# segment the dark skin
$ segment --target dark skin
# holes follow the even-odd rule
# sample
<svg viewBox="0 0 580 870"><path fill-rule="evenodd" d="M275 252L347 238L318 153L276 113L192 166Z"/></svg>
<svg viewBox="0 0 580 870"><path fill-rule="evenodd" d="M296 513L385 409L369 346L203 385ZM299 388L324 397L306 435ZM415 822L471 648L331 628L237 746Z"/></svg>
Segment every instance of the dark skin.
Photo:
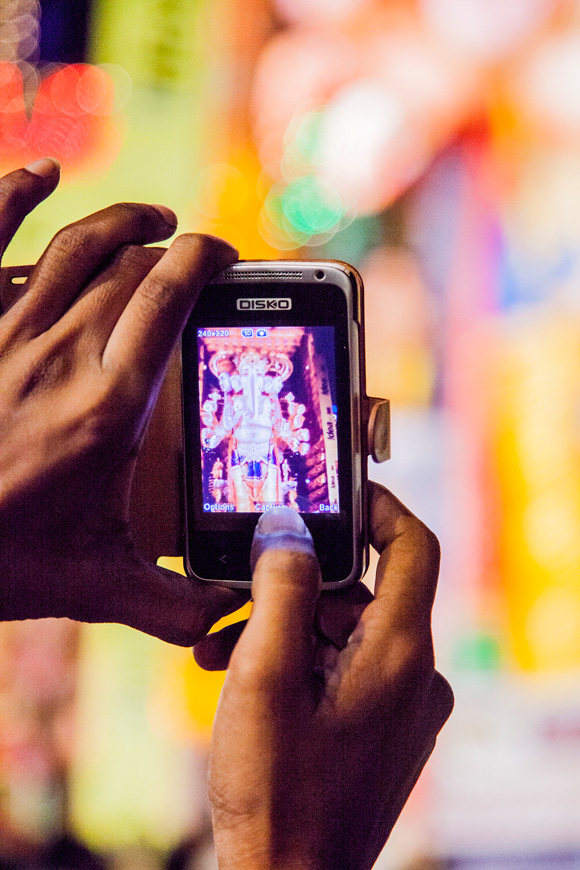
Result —
<svg viewBox="0 0 580 870"><path fill-rule="evenodd" d="M320 572L313 549L293 548L291 531L283 548L265 534L254 565L253 610L248 623L204 637L218 618L238 608L246 596L228 589L200 584L151 564L136 551L129 530L129 493L135 460L171 354L203 283L237 258L237 253L218 238L180 235L167 250L147 247L173 235L175 219L164 207L120 203L63 229L51 242L17 297L1 299L0 337L0 619L64 616L87 622L119 622L177 644L196 645L196 658L205 668L229 668L214 727L210 783L215 841L221 870L371 870L454 704L451 689L435 668L430 618L439 567L439 546L433 534L383 487L369 485L372 544L380 554L373 596L361 582L340 593L320 595ZM0 247L3 251L25 217L58 183L58 169L48 161L34 172L19 170L0 180Z"/></svg>
<svg viewBox="0 0 580 870"><path fill-rule="evenodd" d="M201 287L207 280L237 258L237 252L223 241L200 235L180 235L167 250L142 247L170 237L176 228L157 207L138 204L117 204L59 231L36 265L20 297L0 318L0 534L1 618L10 619L64 616L88 622L120 622L179 645L192 645L222 616L239 606L243 598L230 590L191 583L188 579L149 563L136 552L128 529L128 499L134 463L167 363ZM59 172L41 176L21 169L0 180L0 246L3 251L27 213L56 188Z"/></svg>
<svg viewBox="0 0 580 870"><path fill-rule="evenodd" d="M320 593L320 571L314 554L267 546L259 557L253 573L253 611L245 628L227 628L202 640L196 647L196 660L206 667L229 667L214 726L209 789L220 870L275 868L279 870L371 870L435 744L436 736L452 711L453 694L446 680L435 670L431 626L431 613L439 569L439 547L436 537L385 488L370 483L371 542L380 555L373 596L361 583L339 594Z"/></svg>

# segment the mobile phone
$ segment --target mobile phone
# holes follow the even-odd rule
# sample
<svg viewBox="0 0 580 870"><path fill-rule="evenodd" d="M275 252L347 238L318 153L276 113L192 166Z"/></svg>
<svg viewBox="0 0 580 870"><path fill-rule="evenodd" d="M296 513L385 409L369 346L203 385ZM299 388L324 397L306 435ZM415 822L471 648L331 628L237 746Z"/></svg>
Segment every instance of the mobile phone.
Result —
<svg viewBox="0 0 580 870"><path fill-rule="evenodd" d="M183 446L176 422L179 388L179 365L172 363L139 455L131 499L131 530L138 549L149 558L182 554L190 576L231 586L250 587L250 549L258 514L275 504L287 504L300 512L312 534L325 589L339 588L364 576L368 558L365 487L368 453L378 462L390 456L389 402L365 396L363 295L362 280L351 266L335 261L249 261L229 267L203 289L186 329L182 344ZM0 294L7 307L20 295L32 265L0 268ZM184 454L184 496L179 497L179 455Z"/></svg>
<svg viewBox="0 0 580 870"><path fill-rule="evenodd" d="M365 390L363 294L362 280L353 267L339 261L240 261L222 272L202 290L182 338L182 384L185 478L185 566L189 576L229 586L250 587L250 548L259 514L276 505L288 505L300 513L312 535L325 589L337 589L363 577L368 560L365 486L367 478L366 435L363 431Z"/></svg>

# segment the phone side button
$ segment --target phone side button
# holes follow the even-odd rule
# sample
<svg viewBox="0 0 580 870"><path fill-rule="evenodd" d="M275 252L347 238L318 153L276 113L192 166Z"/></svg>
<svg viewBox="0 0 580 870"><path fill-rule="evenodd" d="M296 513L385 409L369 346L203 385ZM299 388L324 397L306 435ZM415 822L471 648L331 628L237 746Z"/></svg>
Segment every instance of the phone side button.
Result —
<svg viewBox="0 0 580 870"><path fill-rule="evenodd" d="M390 404L389 400L382 400L369 397L369 401L372 405L368 422L368 439L369 451L372 458L376 463L381 463L389 459L391 454L390 431Z"/></svg>

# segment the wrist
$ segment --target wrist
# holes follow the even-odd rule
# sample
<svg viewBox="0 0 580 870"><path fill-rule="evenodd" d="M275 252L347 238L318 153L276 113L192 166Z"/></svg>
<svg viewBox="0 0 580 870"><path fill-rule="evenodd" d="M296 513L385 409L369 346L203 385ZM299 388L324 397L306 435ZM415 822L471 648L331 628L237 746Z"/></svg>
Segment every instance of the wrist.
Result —
<svg viewBox="0 0 580 870"><path fill-rule="evenodd" d="M88 547L84 554L79 555L54 547L44 546L35 548L33 542L28 541L3 548L0 558L0 619L6 621L44 618L49 617L65 617L81 621L114 621L107 617L118 584L114 583L115 575L115 566L113 558L100 560L97 566L92 555L93 548Z"/></svg>
<svg viewBox="0 0 580 870"><path fill-rule="evenodd" d="M273 855L268 848L260 848L250 839L245 841L234 838L231 842L222 840L218 837L214 839L218 866L219 870L337 870L336 866L303 858Z"/></svg>
<svg viewBox="0 0 580 870"><path fill-rule="evenodd" d="M236 814L226 819L214 810L213 815L214 840L219 870L337 870L338 864L322 859L320 855L316 855L311 836L313 824L302 823L290 826L284 831L279 819L269 820L263 815L241 817Z"/></svg>
<svg viewBox="0 0 580 870"><path fill-rule="evenodd" d="M11 621L52 616L50 604L46 599L47 585L37 569L32 576L26 554L12 552L9 548L4 547L0 556L0 621Z"/></svg>
<svg viewBox="0 0 580 870"><path fill-rule="evenodd" d="M233 825L218 821L213 813L214 840L219 870L339 870L372 870L376 860L376 853L371 854L365 844L358 842L353 832L349 838L347 831L332 830L332 820L330 816L317 826L313 818L292 826L292 834L280 835L280 825L265 825L256 819L236 820Z"/></svg>

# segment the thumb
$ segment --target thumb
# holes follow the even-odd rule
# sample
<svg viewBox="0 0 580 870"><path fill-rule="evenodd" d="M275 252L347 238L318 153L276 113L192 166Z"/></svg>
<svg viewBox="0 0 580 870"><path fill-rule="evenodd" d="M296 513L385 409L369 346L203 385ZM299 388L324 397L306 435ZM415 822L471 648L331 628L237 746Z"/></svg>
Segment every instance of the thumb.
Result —
<svg viewBox="0 0 580 870"><path fill-rule="evenodd" d="M60 164L52 158L44 158L34 162L24 169L19 169L8 174L0 179L0 257L25 218L34 208L54 191L60 179Z"/></svg>
<svg viewBox="0 0 580 870"><path fill-rule="evenodd" d="M254 602L250 619L235 650L235 658L240 657L247 664L251 662L257 663L262 678L269 676L278 684L280 680L292 682L311 670L313 653L312 636L315 610L321 587L320 571L311 536L300 516L289 507L275 507L262 514L256 528L252 547L251 562L253 570L252 595Z"/></svg>

